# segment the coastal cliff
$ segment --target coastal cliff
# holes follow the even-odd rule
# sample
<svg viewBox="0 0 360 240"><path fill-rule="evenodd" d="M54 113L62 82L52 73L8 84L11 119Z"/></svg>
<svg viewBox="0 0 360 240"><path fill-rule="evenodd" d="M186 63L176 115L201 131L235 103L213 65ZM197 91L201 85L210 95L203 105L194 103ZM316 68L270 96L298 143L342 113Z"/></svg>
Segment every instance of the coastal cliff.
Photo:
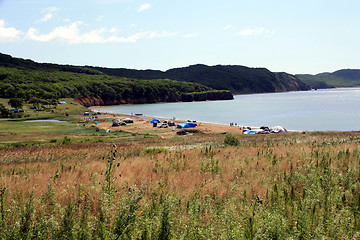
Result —
<svg viewBox="0 0 360 240"><path fill-rule="evenodd" d="M184 102L216 100L230 100L234 99L234 98L230 91L222 90L213 90L215 91L192 92L191 93L175 94L164 99L158 98L149 98L145 97L137 98L115 99L104 99L97 97L92 96L82 97L75 97L75 101L86 107L95 106L118 105L123 104L144 104L148 103L169 102Z"/></svg>

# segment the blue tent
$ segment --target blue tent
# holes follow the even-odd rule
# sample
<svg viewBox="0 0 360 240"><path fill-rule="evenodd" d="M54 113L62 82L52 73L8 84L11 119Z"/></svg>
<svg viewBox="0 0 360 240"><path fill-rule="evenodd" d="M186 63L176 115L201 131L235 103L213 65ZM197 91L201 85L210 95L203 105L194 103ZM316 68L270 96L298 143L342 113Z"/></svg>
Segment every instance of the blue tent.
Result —
<svg viewBox="0 0 360 240"><path fill-rule="evenodd" d="M178 123L177 128L191 128L196 127L196 124L192 122L185 122L183 123L179 124Z"/></svg>
<svg viewBox="0 0 360 240"><path fill-rule="evenodd" d="M152 123L160 123L162 122L158 119L153 119L149 122Z"/></svg>
<svg viewBox="0 0 360 240"><path fill-rule="evenodd" d="M248 129L244 129L242 132L242 134L258 134L259 132L263 132L263 130L261 129L254 129L252 130Z"/></svg>

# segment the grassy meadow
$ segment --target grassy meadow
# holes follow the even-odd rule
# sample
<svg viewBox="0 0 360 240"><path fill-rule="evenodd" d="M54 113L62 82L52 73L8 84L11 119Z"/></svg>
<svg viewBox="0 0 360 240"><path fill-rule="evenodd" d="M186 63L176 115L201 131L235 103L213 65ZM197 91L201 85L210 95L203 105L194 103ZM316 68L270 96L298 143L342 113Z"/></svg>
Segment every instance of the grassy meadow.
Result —
<svg viewBox="0 0 360 240"><path fill-rule="evenodd" d="M166 139L152 135L144 135L118 131L107 133L103 130L95 132L93 127L78 127L79 118L71 117L85 110L80 105L71 104L59 106L36 117L30 112L28 118L41 118L48 115L65 121L58 123L29 123L7 119L0 119L0 239L360 239L360 132L311 132L262 135L218 134L206 134L198 133ZM63 117L65 112L70 113L68 118Z"/></svg>

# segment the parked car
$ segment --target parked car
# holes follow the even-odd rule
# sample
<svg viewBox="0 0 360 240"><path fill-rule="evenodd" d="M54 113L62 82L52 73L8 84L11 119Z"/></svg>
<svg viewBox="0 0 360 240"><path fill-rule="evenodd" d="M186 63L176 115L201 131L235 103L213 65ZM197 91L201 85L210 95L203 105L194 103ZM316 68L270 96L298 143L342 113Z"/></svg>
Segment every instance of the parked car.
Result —
<svg viewBox="0 0 360 240"><path fill-rule="evenodd" d="M123 121L123 122L128 123L134 123L133 119L127 118L126 117Z"/></svg>
<svg viewBox="0 0 360 240"><path fill-rule="evenodd" d="M160 128L167 128L168 126L168 124L166 123L162 123L162 124L157 127Z"/></svg>
<svg viewBox="0 0 360 240"><path fill-rule="evenodd" d="M177 135L187 135L187 132L185 130L181 130L177 132Z"/></svg>

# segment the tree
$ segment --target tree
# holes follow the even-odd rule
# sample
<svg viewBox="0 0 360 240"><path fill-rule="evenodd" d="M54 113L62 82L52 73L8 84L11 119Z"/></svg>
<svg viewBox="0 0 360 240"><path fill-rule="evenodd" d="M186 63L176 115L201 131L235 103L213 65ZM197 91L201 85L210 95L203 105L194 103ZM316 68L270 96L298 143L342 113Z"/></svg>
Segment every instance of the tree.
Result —
<svg viewBox="0 0 360 240"><path fill-rule="evenodd" d="M8 104L12 107L16 109L21 109L23 104L23 100L19 98L10 98L8 102Z"/></svg>
<svg viewBox="0 0 360 240"><path fill-rule="evenodd" d="M41 101L42 100L36 97L31 97L29 100L29 104L34 104L32 105L36 106L37 110L39 108L39 104Z"/></svg>
<svg viewBox="0 0 360 240"><path fill-rule="evenodd" d="M1 104L0 105L0 118L6 118L10 116L10 114L9 110L5 108L6 107Z"/></svg>

